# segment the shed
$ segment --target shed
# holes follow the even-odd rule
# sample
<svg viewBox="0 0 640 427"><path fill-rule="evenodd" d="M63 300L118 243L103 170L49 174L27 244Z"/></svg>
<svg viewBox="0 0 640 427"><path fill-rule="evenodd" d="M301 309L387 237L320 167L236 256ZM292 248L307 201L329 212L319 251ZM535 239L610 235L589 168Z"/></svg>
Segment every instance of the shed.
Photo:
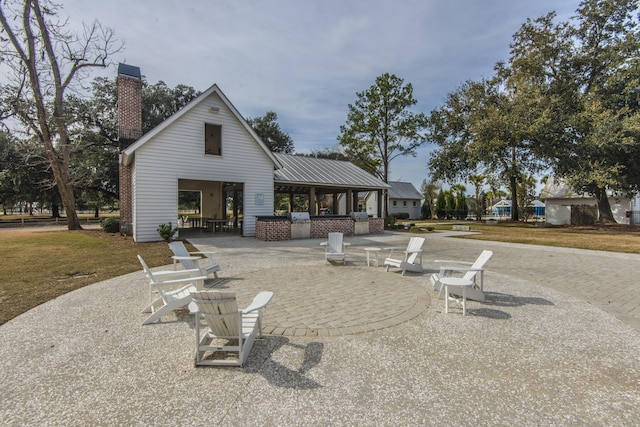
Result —
<svg viewBox="0 0 640 427"><path fill-rule="evenodd" d="M550 224L555 225L559 225L582 224L597 221L598 217L597 200L593 197L585 193L581 194L574 192L570 186L562 179L557 179L550 178L545 185L541 193L541 197L545 202L545 221ZM629 219L626 212L630 210L630 201L627 197L615 194L611 192L608 198L610 203L613 215L617 223L624 224L629 224Z"/></svg>
<svg viewBox="0 0 640 427"><path fill-rule="evenodd" d="M409 182L389 181L390 186L388 200L389 198L389 214L400 213L406 213L409 215L409 219L420 219L421 215L421 208L423 195L417 190L413 184Z"/></svg>
<svg viewBox="0 0 640 427"><path fill-rule="evenodd" d="M279 162L247 123L218 86L214 84L190 103L149 132L122 149L120 157L121 189L121 225L139 242L160 240L156 228L161 224L176 223L178 216L178 190L201 191L202 217L224 218L226 214L226 198L229 193L241 194L237 213L243 215L242 234L248 236L255 235L255 217L259 215L271 215L273 211L273 170L282 167ZM128 91L121 86L138 77L120 73L118 77L119 109L135 108L140 92ZM140 111L119 111L121 133L136 124L127 125L126 115L137 116ZM130 202L130 217L122 216Z"/></svg>

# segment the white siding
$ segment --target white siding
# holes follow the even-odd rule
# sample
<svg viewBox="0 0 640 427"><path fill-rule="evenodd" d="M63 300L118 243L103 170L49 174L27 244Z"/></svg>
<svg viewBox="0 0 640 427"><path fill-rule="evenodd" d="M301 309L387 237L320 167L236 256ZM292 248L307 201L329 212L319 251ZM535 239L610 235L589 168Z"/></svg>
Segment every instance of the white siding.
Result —
<svg viewBox="0 0 640 427"><path fill-rule="evenodd" d="M255 235L255 215L273 215L273 164L267 155L215 93L200 103L136 150L135 155L135 187L134 210L136 242L160 240L156 230L159 224L170 222L175 225L178 217L178 179L236 182L244 183L244 235ZM204 127L205 123L222 125L222 156L204 155ZM263 194L264 205L255 206L256 194ZM217 113L209 112L212 106L220 107Z"/></svg>
<svg viewBox="0 0 640 427"><path fill-rule="evenodd" d="M571 225L571 205L589 205L593 206L598 204L594 198L549 198L545 200L545 221L550 224L555 225ZM630 219L626 217L626 211L630 209L630 201L626 198L619 198L609 197L609 201L615 221L620 224L628 224Z"/></svg>
<svg viewBox="0 0 640 427"><path fill-rule="evenodd" d="M410 219L420 219L420 215L421 205L420 200L410 199L389 199L389 214L400 213L408 213ZM394 201L396 202L396 206L393 206ZM415 208L413 205L414 201L416 204ZM404 206L404 202L406 202L406 206Z"/></svg>

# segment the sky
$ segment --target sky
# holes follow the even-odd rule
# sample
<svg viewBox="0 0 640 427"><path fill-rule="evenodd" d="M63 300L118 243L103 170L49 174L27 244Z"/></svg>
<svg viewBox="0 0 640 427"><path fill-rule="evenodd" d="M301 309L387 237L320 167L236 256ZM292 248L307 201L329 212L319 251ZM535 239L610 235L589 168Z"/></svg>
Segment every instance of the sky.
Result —
<svg viewBox="0 0 640 427"><path fill-rule="evenodd" d="M124 48L112 57L113 65L92 75L114 77L118 62L138 66L150 84L163 80L170 88L182 83L203 91L216 83L244 117L262 116L268 111L276 111L281 128L293 138L296 154L336 146L341 124L345 124L349 105L356 102L356 94L374 85L376 76L390 72L412 85L417 102L412 111L428 113L443 105L447 95L466 81L492 76L495 62L507 60L512 36L528 18L535 18L556 10L559 19L568 20L579 6L579 0L202 0L59 0L72 25L98 20L115 31L117 38L124 42ZM433 145L428 144L420 148L416 157L401 157L391 161L390 180L411 182L419 190L423 179L429 179L426 165Z"/></svg>

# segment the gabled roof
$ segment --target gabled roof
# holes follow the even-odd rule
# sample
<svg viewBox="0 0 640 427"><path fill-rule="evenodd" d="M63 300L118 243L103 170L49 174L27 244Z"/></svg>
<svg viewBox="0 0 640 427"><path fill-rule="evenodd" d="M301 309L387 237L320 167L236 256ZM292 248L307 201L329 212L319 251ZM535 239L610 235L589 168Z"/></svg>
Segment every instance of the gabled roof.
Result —
<svg viewBox="0 0 640 427"><path fill-rule="evenodd" d="M389 188L390 186L352 163L345 161L277 153L272 153L282 167L274 172L274 183L291 186L310 186L367 189L372 190Z"/></svg>
<svg viewBox="0 0 640 427"><path fill-rule="evenodd" d="M491 209L506 208L511 208L512 202L511 204L511 200L501 199L503 200L500 200L493 205L492 204Z"/></svg>
<svg viewBox="0 0 640 427"><path fill-rule="evenodd" d="M216 84L214 84L200 95L178 111L150 131L145 134L130 146L123 150L121 162L126 165L130 164L134 157L135 151L163 130L170 126L171 124L208 98L212 94L217 94L226 106L273 162L276 168L281 166L270 150L237 110Z"/></svg>
<svg viewBox="0 0 640 427"><path fill-rule="evenodd" d="M562 198L588 198L589 196L585 194L579 194L573 191L573 189L569 186L565 180L557 178L550 177L547 181L541 193L541 198L545 199Z"/></svg>
<svg viewBox="0 0 640 427"><path fill-rule="evenodd" d="M505 207L509 207L509 209L512 205L512 200L502 199L492 206L490 207L492 208ZM539 200L535 199L527 206L532 207L545 207L545 203Z"/></svg>
<svg viewBox="0 0 640 427"><path fill-rule="evenodd" d="M411 182L405 182L389 181L388 183L391 187L389 191L389 198L398 199L415 199L422 200L423 196L414 186Z"/></svg>

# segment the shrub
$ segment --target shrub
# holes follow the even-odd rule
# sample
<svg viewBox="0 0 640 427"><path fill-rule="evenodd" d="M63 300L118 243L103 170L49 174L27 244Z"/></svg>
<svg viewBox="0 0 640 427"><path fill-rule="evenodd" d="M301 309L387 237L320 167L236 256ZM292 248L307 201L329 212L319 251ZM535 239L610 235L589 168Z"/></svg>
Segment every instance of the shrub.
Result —
<svg viewBox="0 0 640 427"><path fill-rule="evenodd" d="M160 224L157 229L158 234L167 242L172 240L174 236L178 231L178 227L173 227L171 222L167 223L169 224Z"/></svg>
<svg viewBox="0 0 640 427"><path fill-rule="evenodd" d="M116 233L120 231L120 227L119 218L115 217L106 217L108 218L104 218L100 221L100 225L103 231L109 233Z"/></svg>
<svg viewBox="0 0 640 427"><path fill-rule="evenodd" d="M403 212L399 212L401 213L397 213L393 214L396 218L402 220L409 219L410 216L409 213Z"/></svg>
<svg viewBox="0 0 640 427"><path fill-rule="evenodd" d="M396 218L394 214L392 214L385 217L384 222L385 229L394 229L395 227L396 222Z"/></svg>

